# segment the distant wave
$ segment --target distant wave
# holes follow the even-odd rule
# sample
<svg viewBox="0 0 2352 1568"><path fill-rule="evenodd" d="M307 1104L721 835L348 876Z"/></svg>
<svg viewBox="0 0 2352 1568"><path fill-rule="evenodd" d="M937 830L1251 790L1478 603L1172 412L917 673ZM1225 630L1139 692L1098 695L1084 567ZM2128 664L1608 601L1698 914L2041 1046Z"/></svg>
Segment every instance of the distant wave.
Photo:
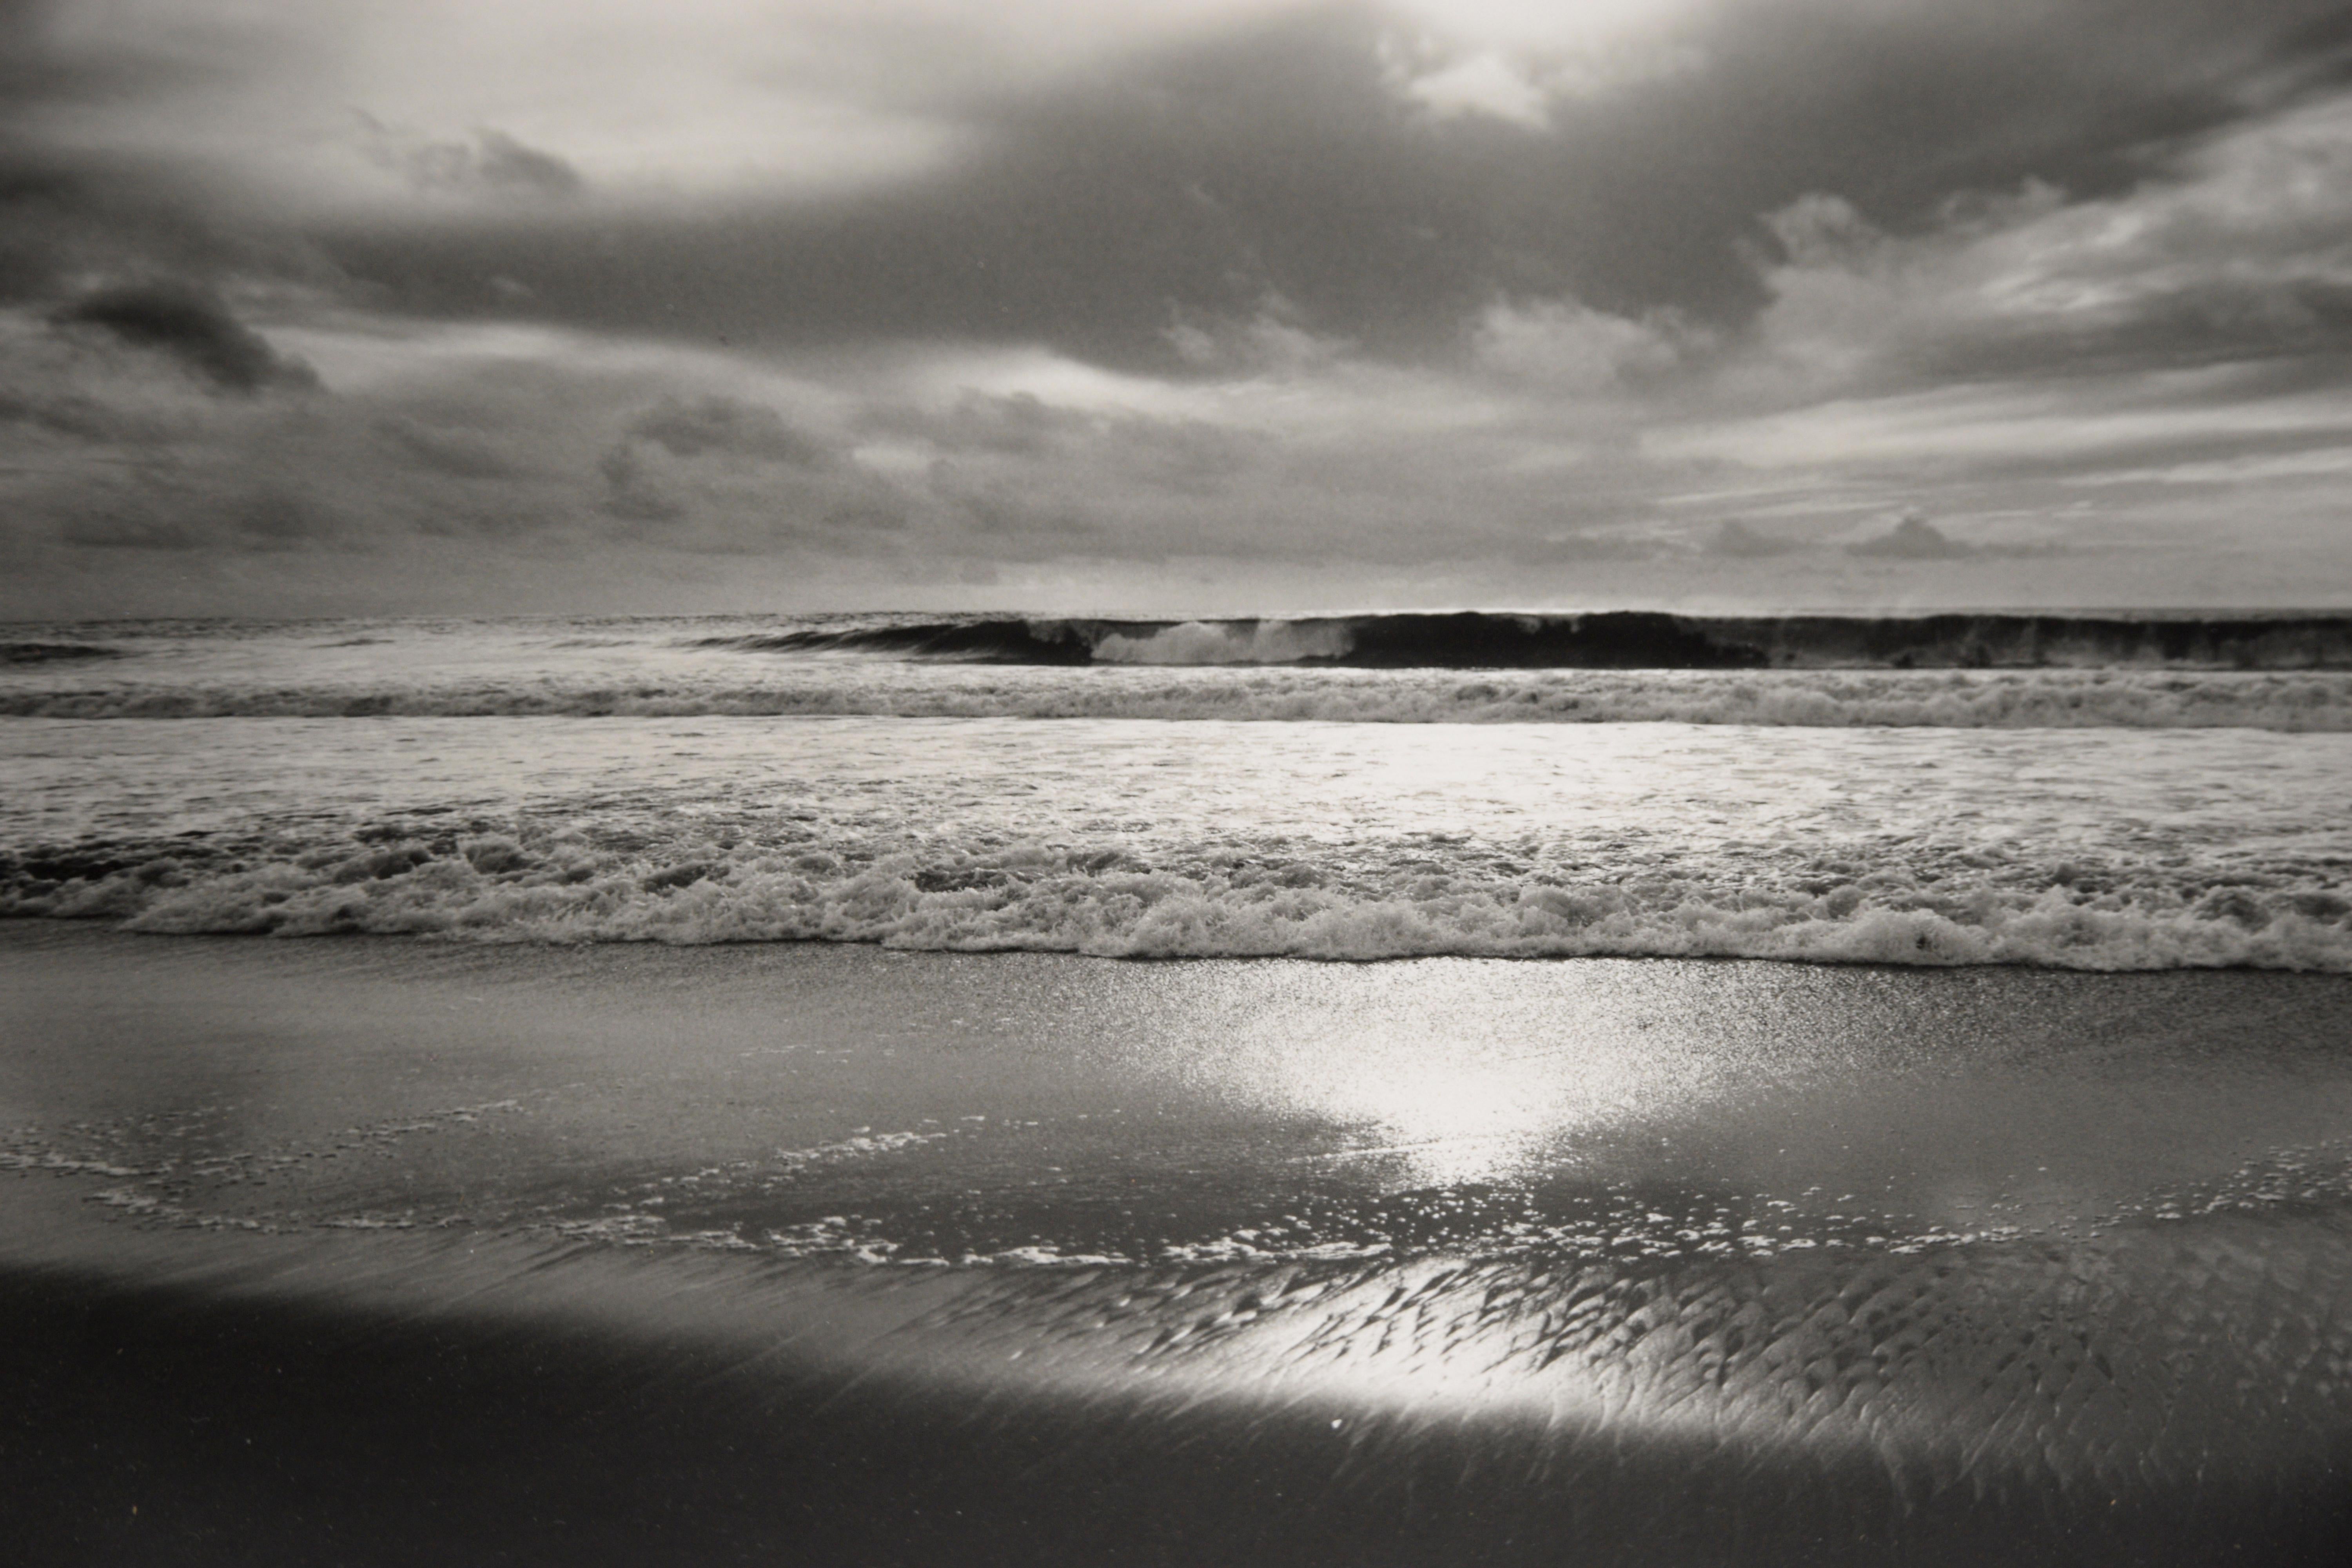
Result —
<svg viewBox="0 0 2352 1568"><path fill-rule="evenodd" d="M0 665L26 665L111 658L121 656L121 650L106 645L84 642L0 641Z"/></svg>
<svg viewBox="0 0 2352 1568"><path fill-rule="evenodd" d="M109 919L160 933L407 933L491 941L721 942L817 940L956 951L1040 950L1127 957L1284 956L1354 961L1423 956L1706 955L1912 965L2006 963L2090 970L2245 967L2352 973L2352 894L2340 858L2271 858L2261 867L2164 848L2063 860L2022 850L2002 861L1910 837L1706 864L1670 861L1567 873L1506 863L1475 843L1453 847L1422 837L1338 853L1310 846L1133 845L1115 836L1076 844L811 830L806 839L747 842L724 827L681 826L663 837L520 820L456 828L420 819L372 823L299 841L257 834L91 842L0 857L0 915Z"/></svg>
<svg viewBox="0 0 2352 1568"><path fill-rule="evenodd" d="M1814 727L2087 728L2245 728L2288 731L2352 731L2352 673L2323 671L2222 672L2180 668L2123 670L1385 670L1286 667L1243 669L1127 667L1021 668L869 663L782 670L763 681L705 671L611 683L573 679L475 679L409 685L367 679L332 684L128 683L0 691L0 716L66 719L757 716L1285 721L1420 723L1581 723L1643 721Z"/></svg>
<svg viewBox="0 0 2352 1568"><path fill-rule="evenodd" d="M893 620L698 638L694 646L781 653L863 653L1002 664L1326 665L1363 668L1478 668L1646 669L2134 668L2263 670L2352 668L2352 614L2241 617L1940 615L1909 617L1837 616L1709 617L1641 612L1549 615L1465 612L1273 619L1146 620L959 617Z"/></svg>

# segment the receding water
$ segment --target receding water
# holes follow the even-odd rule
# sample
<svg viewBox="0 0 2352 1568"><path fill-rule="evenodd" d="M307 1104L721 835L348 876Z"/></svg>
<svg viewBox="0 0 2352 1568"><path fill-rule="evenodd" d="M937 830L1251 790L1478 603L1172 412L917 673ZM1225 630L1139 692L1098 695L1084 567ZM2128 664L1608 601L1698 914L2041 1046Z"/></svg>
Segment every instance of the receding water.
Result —
<svg viewBox="0 0 2352 1568"><path fill-rule="evenodd" d="M0 948L16 1007L1 1079L19 1356L36 1355L68 1289L121 1334L152 1402L286 1431L331 1456L372 1432L383 1486L450 1484L434 1424L523 1431L601 1473L689 1464L688 1492L785 1476L829 1500L813 1512L763 1490L711 1516L794 1550L993 1562L1026 1549L1092 1561L1122 1529L1164 1530L1151 1561L1549 1559L1561 1541L1615 1562L1982 1560L2202 1561L2224 1537L2272 1552L2336 1528L2351 1413L2343 1306L2352 1281L2352 1075L2339 977L2185 973L2136 975L1636 962L1116 965L1058 955L906 954L834 945L678 949L196 942L27 924ZM1278 1551L1255 1485L1220 1480L1208 1454L1243 1455L1287 1497ZM306 1394L219 1386L240 1356L318 1378ZM919 1496L951 1497L992 1542L924 1537ZM561 1488L544 1464L483 1454L475 1462L522 1489ZM643 1522L625 1475L575 1513Z"/></svg>

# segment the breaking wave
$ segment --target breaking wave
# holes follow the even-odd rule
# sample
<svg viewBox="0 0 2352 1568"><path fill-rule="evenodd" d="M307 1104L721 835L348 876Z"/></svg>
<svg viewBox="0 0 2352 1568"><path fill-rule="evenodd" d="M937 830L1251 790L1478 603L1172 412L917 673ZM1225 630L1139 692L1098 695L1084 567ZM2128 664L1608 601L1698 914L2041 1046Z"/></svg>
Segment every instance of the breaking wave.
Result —
<svg viewBox="0 0 2352 1568"><path fill-rule="evenodd" d="M96 660L120 657L122 650L106 645L87 642L25 641L0 641L0 665L37 665L60 662Z"/></svg>
<svg viewBox="0 0 2352 1568"><path fill-rule="evenodd" d="M1648 668L1653 669L2096 668L2352 669L2352 615L2234 617L1945 615L1902 617L1837 616L1709 617L1642 612L1553 615L1461 613L1176 621L988 617L890 618L698 639L698 645L754 652L861 653L1012 664L1317 664L1374 668Z"/></svg>
<svg viewBox="0 0 2352 1568"><path fill-rule="evenodd" d="M1912 840L1804 848L1702 863L1649 857L1586 870L1520 864L1489 846L1409 838L1333 855L1305 845L961 842L934 835L772 834L748 843L724 823L677 828L661 837L523 820L451 825L423 816L288 843L252 834L94 843L0 858L0 915L115 919L135 931L171 933L410 933L491 941L721 942L815 940L954 951L1038 950L1125 957L1277 956L1357 961L1420 956L1717 956L1916 965L2014 963L2096 971L2232 966L2352 973L2352 883L2339 857L2255 868L2178 852L2001 865L1959 847Z"/></svg>

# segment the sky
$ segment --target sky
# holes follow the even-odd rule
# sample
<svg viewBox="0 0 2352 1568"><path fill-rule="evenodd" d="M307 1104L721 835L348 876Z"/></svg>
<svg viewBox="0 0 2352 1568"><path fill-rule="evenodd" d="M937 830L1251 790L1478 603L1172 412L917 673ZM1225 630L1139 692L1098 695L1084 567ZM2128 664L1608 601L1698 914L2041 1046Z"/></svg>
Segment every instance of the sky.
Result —
<svg viewBox="0 0 2352 1568"><path fill-rule="evenodd" d="M1792 609L2352 607L2352 16L2338 0L0 0L0 616L698 612L947 607L1173 615L1421 607Z"/></svg>

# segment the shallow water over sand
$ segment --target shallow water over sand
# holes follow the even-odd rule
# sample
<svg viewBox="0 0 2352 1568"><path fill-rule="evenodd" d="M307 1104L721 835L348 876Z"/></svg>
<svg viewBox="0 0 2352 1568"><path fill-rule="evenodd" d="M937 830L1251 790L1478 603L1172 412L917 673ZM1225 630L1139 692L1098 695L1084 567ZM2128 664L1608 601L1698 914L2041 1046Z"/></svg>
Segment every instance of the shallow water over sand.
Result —
<svg viewBox="0 0 2352 1568"><path fill-rule="evenodd" d="M740 1405L853 1378L869 1396L1053 1426L1047 1479L1011 1479L996 1510L1100 1510L1108 1464L1167 1464L1188 1443L1257 1453L1337 1531L1318 1562L1381 1556L1356 1528L1417 1486L1480 1560L1548 1556L1584 1529L1601 1561L1893 1561L1966 1539L2083 1560L2205 1560L2209 1526L2275 1544L2330 1527L2352 1441L2352 1080L2343 981L2323 976L1835 970L1737 963L1114 964L1048 955L908 955L827 946L568 951L139 940L78 928L15 926L0 944L16 1007L0 1073L12 1266L109 1294L168 1289L179 1315L319 1313L352 1346L422 1331L628 1346L650 1365L717 1358L680 1386L641 1368L640 1416L747 1433ZM1233 1496L1194 1475L1193 1521L1166 1561L1261 1561ZM1685 1518L1691 1488L1730 1513Z"/></svg>

